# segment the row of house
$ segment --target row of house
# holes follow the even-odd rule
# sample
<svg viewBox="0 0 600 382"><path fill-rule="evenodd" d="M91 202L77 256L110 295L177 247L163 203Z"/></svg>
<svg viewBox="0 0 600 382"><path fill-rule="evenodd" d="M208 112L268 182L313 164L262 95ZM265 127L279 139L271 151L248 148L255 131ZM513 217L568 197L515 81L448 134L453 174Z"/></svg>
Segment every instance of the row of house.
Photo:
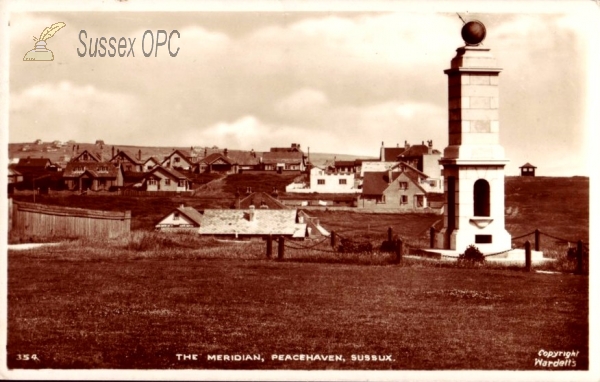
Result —
<svg viewBox="0 0 600 382"><path fill-rule="evenodd" d="M325 193L358 194L357 207L375 210L383 210L428 211L432 207L438 208L437 200L443 192L443 179L439 162L441 158L441 152L433 148L433 141L423 142L419 145L410 145L405 141L404 147L385 147L383 141L378 159L360 159L340 161L334 160L333 164L328 166L311 166L308 174L297 178L285 188L287 192L300 193ZM429 199L435 199L436 203L429 203Z"/></svg>
<svg viewBox="0 0 600 382"><path fill-rule="evenodd" d="M246 171L255 171L300 172L306 169L306 157L298 144L292 144L290 148L271 148L270 152L258 153L253 151L247 152L230 152L226 149L222 150L205 148L203 158L193 147L189 150L174 149L171 153L163 158L152 156L142 159L141 150L135 155L127 151L113 149L110 160L104 160L102 152L94 152L90 150L76 151L76 145L73 145L74 155L64 167L54 164L47 158L22 158L18 163L10 165L9 184L13 185L21 182L34 183L37 179L37 186L43 188L58 188L58 182L68 190L83 192L88 190L95 191L114 190L125 186L144 191L189 191L193 186L190 178L192 174L210 173L231 174Z"/></svg>

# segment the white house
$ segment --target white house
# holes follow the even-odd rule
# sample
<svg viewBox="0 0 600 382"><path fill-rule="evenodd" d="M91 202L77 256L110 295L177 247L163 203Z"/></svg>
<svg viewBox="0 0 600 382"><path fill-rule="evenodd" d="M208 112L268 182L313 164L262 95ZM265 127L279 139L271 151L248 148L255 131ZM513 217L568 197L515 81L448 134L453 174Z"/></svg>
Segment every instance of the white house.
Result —
<svg viewBox="0 0 600 382"><path fill-rule="evenodd" d="M175 209L159 221L155 226L156 229L162 231L187 231L196 232L200 227L202 218L202 214L192 207L185 207L183 204Z"/></svg>
<svg viewBox="0 0 600 382"><path fill-rule="evenodd" d="M286 187L286 192L305 193L360 193L361 191L357 186L358 184L353 173L330 171L316 166L311 168L308 183L300 184L296 182L291 184Z"/></svg>

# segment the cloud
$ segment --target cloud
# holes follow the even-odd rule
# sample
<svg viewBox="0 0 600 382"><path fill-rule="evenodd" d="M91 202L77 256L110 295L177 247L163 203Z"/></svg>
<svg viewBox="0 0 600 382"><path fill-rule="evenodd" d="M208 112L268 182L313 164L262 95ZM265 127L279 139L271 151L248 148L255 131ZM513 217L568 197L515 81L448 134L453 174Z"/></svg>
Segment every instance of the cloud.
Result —
<svg viewBox="0 0 600 382"><path fill-rule="evenodd" d="M79 86L67 81L57 83L43 83L34 85L12 96L10 102L11 126L27 126L27 131L15 131L11 128L10 135L18 134L20 139L28 141L39 138L44 140L63 139L74 139L84 141L92 141L96 139L101 139L103 135L124 139L128 135L127 131L135 131L139 121L137 117L141 109L136 97L123 93L100 90L93 85Z"/></svg>

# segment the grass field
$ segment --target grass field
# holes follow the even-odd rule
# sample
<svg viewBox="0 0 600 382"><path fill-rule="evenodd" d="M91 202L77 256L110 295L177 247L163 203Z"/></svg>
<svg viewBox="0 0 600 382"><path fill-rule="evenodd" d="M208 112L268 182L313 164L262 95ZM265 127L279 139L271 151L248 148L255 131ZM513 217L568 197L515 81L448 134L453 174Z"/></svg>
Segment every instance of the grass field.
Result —
<svg viewBox="0 0 600 382"><path fill-rule="evenodd" d="M387 260L376 266L300 262L293 259L278 261L264 259L264 243L224 244L205 239L154 242L143 236L104 244L82 241L33 251L9 251L9 276L8 365L12 368L160 368L287 369L540 369L533 365L539 350L579 350L575 370L588 368L588 277L565 274L528 274L520 271L477 268L438 267L406 260L402 265L392 265ZM329 354L342 356L346 362L304 361L272 361L272 354ZM208 361L208 355L260 354L265 361L228 362ZM352 355L391 355L391 361L374 362L352 361ZM198 360L185 362L177 359L177 354L198 354ZM37 354L38 362L16 360L19 354Z"/></svg>
<svg viewBox="0 0 600 382"><path fill-rule="evenodd" d="M534 364L540 350L579 351L574 369L588 369L588 277L572 275L573 265L564 258L569 243L543 235L542 246L545 254L560 259L542 269L562 271L557 274L526 273L516 268L503 269L490 265L474 267L405 258L400 265L394 263L394 254L382 253L348 255L333 253L325 242L309 250L291 248L313 245L309 242L291 243L283 261L265 259L265 242L229 243L187 235L149 233L155 221L181 203L201 209L217 205L227 208L234 200L208 193L196 198L149 198L73 197L41 199L56 204L113 210L132 210L134 232L128 237L107 241L80 240L42 249L8 252L8 365L12 368L185 368L230 369L434 369L541 370ZM589 241L588 178L506 178L507 229L515 236L537 229L563 239ZM427 245L429 227L441 219L441 215L375 214L328 210L311 212L327 228L349 238L380 243L389 227L409 244ZM272 361L272 354L329 354L342 356L345 361ZM228 362L208 361L208 355L259 354L265 361ZM352 361L352 355L373 354L393 359L379 362ZM177 354L198 354L198 361L178 361ZM21 361L18 354L36 354L40 361Z"/></svg>

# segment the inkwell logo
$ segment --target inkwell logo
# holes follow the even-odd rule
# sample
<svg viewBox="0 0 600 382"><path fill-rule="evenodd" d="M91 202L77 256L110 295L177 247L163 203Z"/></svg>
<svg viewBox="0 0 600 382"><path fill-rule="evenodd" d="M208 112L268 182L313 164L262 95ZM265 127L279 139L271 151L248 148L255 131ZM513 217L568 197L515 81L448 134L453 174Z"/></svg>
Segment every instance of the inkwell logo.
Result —
<svg viewBox="0 0 600 382"><path fill-rule="evenodd" d="M46 41L52 37L59 30L67 25L63 22L59 22L53 24L53 25L44 29L39 38L34 36L35 48L27 52L22 61L53 61L54 57L53 52L46 47Z"/></svg>

